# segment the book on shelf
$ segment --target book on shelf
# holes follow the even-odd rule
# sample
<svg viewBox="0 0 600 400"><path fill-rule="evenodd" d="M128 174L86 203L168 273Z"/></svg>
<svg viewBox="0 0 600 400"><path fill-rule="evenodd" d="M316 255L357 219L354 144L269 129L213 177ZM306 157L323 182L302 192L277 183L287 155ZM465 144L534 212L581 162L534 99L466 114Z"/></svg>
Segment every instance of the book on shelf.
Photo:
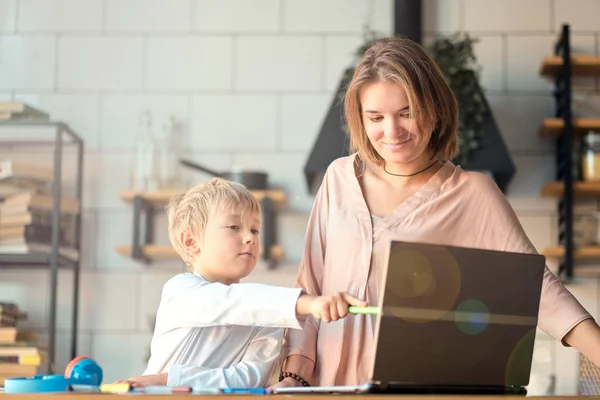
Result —
<svg viewBox="0 0 600 400"><path fill-rule="evenodd" d="M43 243L24 243L20 244L0 244L0 255L18 255L33 254L50 255L52 251L52 247L51 244ZM57 253L62 257L70 261L75 261L79 260L79 251L75 248L60 246Z"/></svg>
<svg viewBox="0 0 600 400"><path fill-rule="evenodd" d="M0 121L15 120L49 120L49 115L47 112L23 102L17 102L13 101L9 102L5 101L0 103Z"/></svg>
<svg viewBox="0 0 600 400"><path fill-rule="evenodd" d="M38 373L38 368L42 363L47 351L47 346L43 344L38 344L36 334L29 332L25 332L17 327L18 321L24 319L27 314L23 311L14 303L2 302L0 305L0 319L9 316L13 317L13 326L5 327L0 327L0 386L4 379L14 377L32 377Z"/></svg>
<svg viewBox="0 0 600 400"><path fill-rule="evenodd" d="M0 218L6 216L24 213L34 209L52 211L54 203L53 196L49 195L30 193L21 193L14 195L5 197L4 199L0 204ZM80 203L77 198L64 196L60 198L60 209L61 213L76 215L80 213Z"/></svg>
<svg viewBox="0 0 600 400"><path fill-rule="evenodd" d="M0 226L0 245L7 244L45 243L51 244L52 238L52 224L30 224L24 226L4 227ZM59 227L59 240L61 245L68 247L76 247L74 229L64 229L64 227Z"/></svg>
<svg viewBox="0 0 600 400"><path fill-rule="evenodd" d="M24 179L39 183L47 183L53 180L54 174L53 168L33 164L29 163L17 162L11 159L5 159L0 161L0 180L13 179Z"/></svg>
<svg viewBox="0 0 600 400"><path fill-rule="evenodd" d="M51 183L40 182L27 179L17 178L7 178L0 181L0 198L3 198L24 193L43 194L51 195L52 191L52 187Z"/></svg>

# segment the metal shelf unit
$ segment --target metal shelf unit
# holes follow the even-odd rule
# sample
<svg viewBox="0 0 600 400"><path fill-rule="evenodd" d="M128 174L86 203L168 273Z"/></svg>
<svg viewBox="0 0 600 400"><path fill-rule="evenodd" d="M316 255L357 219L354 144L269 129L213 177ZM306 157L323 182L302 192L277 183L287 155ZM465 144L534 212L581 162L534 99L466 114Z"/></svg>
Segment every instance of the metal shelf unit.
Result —
<svg viewBox="0 0 600 400"><path fill-rule="evenodd" d="M0 145L15 146L54 146L53 153L53 199L50 253L12 254L0 254L0 268L31 269L50 269L49 289L50 293L49 316L49 334L48 353L46 363L49 374L55 374L56 352L57 288L59 268L73 271L73 282L71 328L71 358L77 357L77 335L81 248L81 221L83 177L83 167L84 145L83 141L67 124L59 121L0 121ZM72 261L59 254L60 238L60 229L62 186L63 153L65 146L76 146L76 179L75 196L79 203L79 212L75 216L75 248L78 253L77 260ZM46 132L33 134L11 133L7 138L4 132L8 128L50 128L54 133L54 139Z"/></svg>

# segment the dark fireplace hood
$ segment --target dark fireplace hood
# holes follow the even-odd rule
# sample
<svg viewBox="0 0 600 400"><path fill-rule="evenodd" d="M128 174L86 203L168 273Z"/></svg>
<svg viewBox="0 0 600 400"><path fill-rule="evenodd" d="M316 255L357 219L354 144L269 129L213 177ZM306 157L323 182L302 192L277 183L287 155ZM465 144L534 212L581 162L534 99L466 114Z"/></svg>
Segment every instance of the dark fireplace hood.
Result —
<svg viewBox="0 0 600 400"><path fill-rule="evenodd" d="M317 138L311 150L304 168L304 172L309 192L314 195L317 191L327 168L332 161L340 157L349 155L349 147L348 140L343 123L343 105L340 97L353 73L353 68L348 68L344 73L321 127ZM480 148L472 152L468 163L463 163L459 158L452 161L466 170L473 170L489 173L501 190L506 193L509 183L515 172L515 167L492 113L488 105L483 124L484 136L480 143ZM421 44L421 0L394 0L395 35L407 37Z"/></svg>

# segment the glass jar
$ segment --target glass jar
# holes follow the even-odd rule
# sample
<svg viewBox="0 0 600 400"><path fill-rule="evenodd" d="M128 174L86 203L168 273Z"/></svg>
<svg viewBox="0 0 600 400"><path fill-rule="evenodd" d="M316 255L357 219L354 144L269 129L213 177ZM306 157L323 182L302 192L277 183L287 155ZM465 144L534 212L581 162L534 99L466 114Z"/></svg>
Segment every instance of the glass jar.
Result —
<svg viewBox="0 0 600 400"><path fill-rule="evenodd" d="M600 181L600 133L591 131L585 135L583 142L582 170L583 174L583 179L586 181Z"/></svg>
<svg viewBox="0 0 600 400"><path fill-rule="evenodd" d="M179 162L184 144L184 134L181 123L179 123L175 116L171 115L167 119L163 126L163 133L160 139L159 151L158 156L160 189L170 191L182 190L184 187L179 166Z"/></svg>

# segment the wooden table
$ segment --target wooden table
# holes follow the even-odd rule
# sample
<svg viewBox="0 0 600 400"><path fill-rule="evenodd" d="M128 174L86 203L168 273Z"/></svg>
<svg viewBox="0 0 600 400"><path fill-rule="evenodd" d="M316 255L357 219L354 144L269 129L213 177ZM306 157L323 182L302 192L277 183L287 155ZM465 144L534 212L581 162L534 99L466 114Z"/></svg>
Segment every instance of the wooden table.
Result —
<svg viewBox="0 0 600 400"><path fill-rule="evenodd" d="M276 397L288 399L292 398L300 398L308 400L329 400L333 398L336 400L373 400L377 399L382 400L431 400L464 398L470 400L486 400L497 399L500 397L495 395L483 396L476 396L472 395L460 396L410 395L403 396L397 395L333 395L329 396L325 395L271 395L270 397ZM123 400L126 395L110 394L62 393L60 394L0 394L0 399L7 400L81 400L89 398L97 398L101 400ZM191 400L198 400L199 397L215 397L221 400L257 400L258 396L234 395L217 395L213 396L195 395L184 395L180 394L170 395L146 395L136 394L135 396L151 396L153 400ZM542 400L552 400L571 399L580 398L575 396L563 396L543 397L533 397ZM501 399L523 399L523 396L502 396Z"/></svg>

